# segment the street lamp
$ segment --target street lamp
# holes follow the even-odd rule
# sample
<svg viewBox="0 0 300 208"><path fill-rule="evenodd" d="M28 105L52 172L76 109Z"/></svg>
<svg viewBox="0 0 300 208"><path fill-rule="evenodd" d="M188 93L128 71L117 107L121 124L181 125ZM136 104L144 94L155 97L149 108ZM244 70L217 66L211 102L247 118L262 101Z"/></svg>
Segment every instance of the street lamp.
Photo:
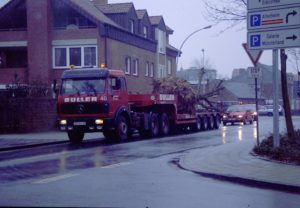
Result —
<svg viewBox="0 0 300 208"><path fill-rule="evenodd" d="M204 66L202 66L204 69L205 61L205 50L203 49L201 50L203 54L202 61L202 65Z"/></svg>
<svg viewBox="0 0 300 208"><path fill-rule="evenodd" d="M195 34L205 29L209 29L213 26L211 25L207 25L209 26L204 27L193 32L186 37L180 46L179 50L177 54L176 64L177 70L178 68L178 61L181 51L182 48L188 39Z"/></svg>

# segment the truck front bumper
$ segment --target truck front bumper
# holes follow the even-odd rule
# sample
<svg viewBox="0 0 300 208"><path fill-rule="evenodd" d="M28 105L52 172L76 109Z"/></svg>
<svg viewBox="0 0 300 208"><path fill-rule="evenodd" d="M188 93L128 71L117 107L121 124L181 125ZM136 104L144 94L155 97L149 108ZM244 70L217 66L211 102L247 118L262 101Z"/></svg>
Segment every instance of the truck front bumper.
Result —
<svg viewBox="0 0 300 208"><path fill-rule="evenodd" d="M67 118L65 119L60 119L59 122L59 127L61 131L73 131L73 130L85 132L97 132L102 131L106 129L111 127L113 122L112 119L104 118L106 119L90 118Z"/></svg>

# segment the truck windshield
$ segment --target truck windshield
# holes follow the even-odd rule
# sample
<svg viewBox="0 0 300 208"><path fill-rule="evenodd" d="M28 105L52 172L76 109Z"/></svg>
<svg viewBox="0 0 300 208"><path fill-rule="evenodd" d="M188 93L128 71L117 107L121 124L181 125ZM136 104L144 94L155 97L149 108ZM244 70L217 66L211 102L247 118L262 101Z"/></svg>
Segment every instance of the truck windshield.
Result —
<svg viewBox="0 0 300 208"><path fill-rule="evenodd" d="M105 79L66 79L62 81L61 95L95 95L104 93L105 89Z"/></svg>

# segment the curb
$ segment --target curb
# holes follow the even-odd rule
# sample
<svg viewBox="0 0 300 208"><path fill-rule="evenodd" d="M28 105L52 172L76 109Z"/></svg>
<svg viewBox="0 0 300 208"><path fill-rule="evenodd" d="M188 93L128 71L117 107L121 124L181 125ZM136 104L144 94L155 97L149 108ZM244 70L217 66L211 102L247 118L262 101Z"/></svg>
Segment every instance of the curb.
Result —
<svg viewBox="0 0 300 208"><path fill-rule="evenodd" d="M185 168L180 162L180 159L176 161L176 165L180 168L186 171L189 171L202 176L205 177L223 181L226 181L234 183L246 185L252 187L262 188L288 192L300 194L300 187L298 186L289 185L276 183L264 181L257 180L255 179L243 178L235 176L224 175L220 174L197 171Z"/></svg>
<svg viewBox="0 0 300 208"><path fill-rule="evenodd" d="M0 152L15 150L25 149L29 148L38 147L51 145L62 144L70 142L68 141L58 141L54 142L49 142L41 143L33 144L23 145L8 147L0 148Z"/></svg>

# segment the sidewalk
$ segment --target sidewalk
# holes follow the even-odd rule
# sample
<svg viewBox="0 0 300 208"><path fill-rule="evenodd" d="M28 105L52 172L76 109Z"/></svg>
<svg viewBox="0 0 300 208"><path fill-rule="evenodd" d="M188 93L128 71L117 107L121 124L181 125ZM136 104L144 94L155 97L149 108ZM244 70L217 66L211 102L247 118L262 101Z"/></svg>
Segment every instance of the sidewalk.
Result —
<svg viewBox="0 0 300 208"><path fill-rule="evenodd" d="M283 164L281 163L270 161L251 155L250 153L255 144L255 141L245 141L226 144L221 146L205 148L191 151L180 159L179 164L183 169L189 170L207 177L210 177L233 182L242 183L252 186L256 186L300 193L300 166Z"/></svg>
<svg viewBox="0 0 300 208"><path fill-rule="evenodd" d="M55 131L52 131L48 132L29 133L21 134L0 134L0 150L3 149L22 146L33 145L49 143L58 143L69 142L68 137L66 132ZM91 139L96 139L104 136L100 133L98 132L96 133L86 133L84 139L84 140Z"/></svg>

